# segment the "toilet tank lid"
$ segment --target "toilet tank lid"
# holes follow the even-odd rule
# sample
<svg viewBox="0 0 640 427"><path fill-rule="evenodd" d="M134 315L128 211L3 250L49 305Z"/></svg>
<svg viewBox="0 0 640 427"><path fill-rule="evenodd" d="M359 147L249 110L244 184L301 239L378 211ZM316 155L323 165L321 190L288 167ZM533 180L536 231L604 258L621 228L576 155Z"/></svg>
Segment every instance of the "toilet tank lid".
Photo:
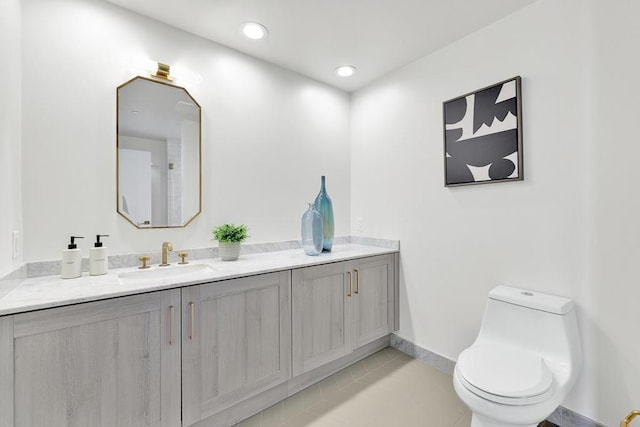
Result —
<svg viewBox="0 0 640 427"><path fill-rule="evenodd" d="M564 315L574 308L574 304L572 300L568 298L551 295L539 292L505 286L498 286L491 290L488 297L491 299L505 302L533 309L560 315Z"/></svg>

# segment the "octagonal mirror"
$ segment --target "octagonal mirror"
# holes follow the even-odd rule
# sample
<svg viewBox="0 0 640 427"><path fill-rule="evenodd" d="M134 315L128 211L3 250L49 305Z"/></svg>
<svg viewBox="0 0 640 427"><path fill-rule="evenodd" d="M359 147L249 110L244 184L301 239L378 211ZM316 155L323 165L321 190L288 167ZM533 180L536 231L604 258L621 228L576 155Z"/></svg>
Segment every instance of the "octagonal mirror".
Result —
<svg viewBox="0 0 640 427"><path fill-rule="evenodd" d="M117 88L117 212L138 228L159 228L186 227L201 211L201 107L185 88L143 77L136 77Z"/></svg>

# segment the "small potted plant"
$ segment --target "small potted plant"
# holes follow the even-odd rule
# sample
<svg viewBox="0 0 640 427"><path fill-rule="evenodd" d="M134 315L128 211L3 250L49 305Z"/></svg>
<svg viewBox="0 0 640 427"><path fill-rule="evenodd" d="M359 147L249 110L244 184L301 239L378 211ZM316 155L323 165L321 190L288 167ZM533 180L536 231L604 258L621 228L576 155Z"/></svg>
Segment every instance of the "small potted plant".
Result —
<svg viewBox="0 0 640 427"><path fill-rule="evenodd" d="M239 257L241 244L247 237L249 237L247 233L248 229L246 225L224 224L214 228L212 232L215 240L219 241L219 252L220 256L223 261L231 261L235 260Z"/></svg>

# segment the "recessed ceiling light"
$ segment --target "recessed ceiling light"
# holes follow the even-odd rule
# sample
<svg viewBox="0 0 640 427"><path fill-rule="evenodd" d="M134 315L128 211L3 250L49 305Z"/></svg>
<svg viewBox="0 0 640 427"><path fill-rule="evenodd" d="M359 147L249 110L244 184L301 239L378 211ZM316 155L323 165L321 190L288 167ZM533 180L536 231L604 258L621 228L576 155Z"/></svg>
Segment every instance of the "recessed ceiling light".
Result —
<svg viewBox="0 0 640 427"><path fill-rule="evenodd" d="M244 36L252 40L259 40L265 38L268 34L267 28L260 24L255 22L247 22L241 25L241 31Z"/></svg>
<svg viewBox="0 0 640 427"><path fill-rule="evenodd" d="M339 76L344 77L349 77L355 74L357 70L356 69L356 68L350 65L344 65L340 66L335 69L335 73Z"/></svg>

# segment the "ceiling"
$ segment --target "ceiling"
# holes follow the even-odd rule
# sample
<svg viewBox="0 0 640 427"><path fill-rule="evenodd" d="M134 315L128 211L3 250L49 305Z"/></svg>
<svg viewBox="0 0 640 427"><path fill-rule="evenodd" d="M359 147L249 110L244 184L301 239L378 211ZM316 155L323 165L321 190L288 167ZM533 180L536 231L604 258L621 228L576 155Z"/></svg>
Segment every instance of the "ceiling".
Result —
<svg viewBox="0 0 640 427"><path fill-rule="evenodd" d="M391 71L401 67L536 1L533 0L275 0L107 0L110 2L192 33L347 91L357 90ZM239 27L245 21L257 21L268 28L269 36L261 41L252 41L241 36ZM345 64L354 65L358 71L354 76L347 78L337 76L334 71L337 66Z"/></svg>
<svg viewBox="0 0 640 427"><path fill-rule="evenodd" d="M199 123L200 108L190 95L185 89L143 78L136 78L118 88L118 135L165 141L172 139L177 140L183 140L182 131L183 121L187 120Z"/></svg>

